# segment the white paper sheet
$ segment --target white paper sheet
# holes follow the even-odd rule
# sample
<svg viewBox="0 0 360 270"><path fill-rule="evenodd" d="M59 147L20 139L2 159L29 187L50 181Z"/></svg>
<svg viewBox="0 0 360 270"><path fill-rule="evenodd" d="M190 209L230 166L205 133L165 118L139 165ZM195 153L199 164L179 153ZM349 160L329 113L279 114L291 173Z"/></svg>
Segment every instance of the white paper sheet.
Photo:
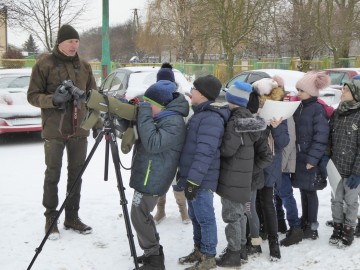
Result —
<svg viewBox="0 0 360 270"><path fill-rule="evenodd" d="M334 196L338 185L341 179L341 175L339 173L332 160L330 159L327 165L326 170L327 168L328 177L332 192Z"/></svg>
<svg viewBox="0 0 360 270"><path fill-rule="evenodd" d="M259 115L267 121L272 119L273 117L277 120L279 120L282 116L283 120L287 119L292 116L297 108L301 102L302 101L296 101L288 102L278 101L266 100L262 109Z"/></svg>

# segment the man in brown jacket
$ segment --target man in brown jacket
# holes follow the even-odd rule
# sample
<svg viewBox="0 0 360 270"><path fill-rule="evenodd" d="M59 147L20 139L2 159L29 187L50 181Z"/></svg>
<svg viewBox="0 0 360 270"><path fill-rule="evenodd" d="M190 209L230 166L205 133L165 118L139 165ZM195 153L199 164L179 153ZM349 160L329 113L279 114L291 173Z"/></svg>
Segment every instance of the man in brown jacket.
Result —
<svg viewBox="0 0 360 270"><path fill-rule="evenodd" d="M87 139L89 131L80 128L80 124L86 114L85 102L79 95L83 91L87 92L92 89L97 89L91 66L86 62L80 59L77 52L79 47L79 34L71 25L64 25L58 30L57 42L51 54L42 55L33 68L27 98L32 105L41 108L42 114L42 138L44 139L45 161L46 166L44 183L43 204L46 209L44 214L46 218L45 229L46 234L56 216L58 203L58 185L60 178L63 153L66 147L68 162L67 192L72 187L85 161L87 152ZM81 221L78 215L80 202L81 180L80 178L76 187L70 195L65 208L65 218L64 225L65 229L72 229L82 234L92 233L92 228ZM58 239L60 235L57 225L55 223L49 235L49 239ZM69 80L77 87L79 91L74 92L72 87L69 87Z"/></svg>

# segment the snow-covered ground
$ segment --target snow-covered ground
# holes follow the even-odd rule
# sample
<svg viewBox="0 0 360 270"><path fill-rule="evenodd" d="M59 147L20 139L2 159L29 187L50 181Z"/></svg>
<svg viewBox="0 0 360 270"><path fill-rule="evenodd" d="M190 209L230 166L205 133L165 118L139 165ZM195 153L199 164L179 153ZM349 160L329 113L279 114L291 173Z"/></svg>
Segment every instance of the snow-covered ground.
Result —
<svg viewBox="0 0 360 270"><path fill-rule="evenodd" d="M64 230L62 225L64 214L60 216L59 226L61 237L58 241L47 240L42 250L31 269L38 270L129 270L135 268L130 252L125 223L121 214L120 197L117 186L113 163L110 154L109 179L106 183L103 179L104 171L105 139L100 144L83 176L82 196L80 213L81 219L93 227L93 234L83 235ZM0 135L0 166L1 170L0 183L0 270L18 270L27 268L44 236L44 210L41 203L44 168L43 142L35 136L17 134L13 136ZM360 269L360 239L356 239L352 246L344 250L328 246L328 240L332 232L331 228L325 226L325 221L331 217L330 204L330 187L319 192L320 207L319 212L319 240L303 240L300 244L285 248L281 247L282 259L278 262L270 262L267 240L262 243L263 254L259 257L250 259L248 263L242 265L241 269L348 269ZM186 255L192 250L192 226L181 223L173 194L169 191L166 207L167 218L157 226L164 249L167 270L185 269L184 266L177 264L178 257ZM219 254L226 245L224 230L225 225L221 219L221 205L219 197L215 196L216 215L218 223L218 236L219 242L217 250ZM121 170L129 211L133 192L128 186L129 171ZM64 161L64 169L59 187L60 200L61 204L65 197L66 158ZM126 167L130 166L130 154L121 156L121 160ZM133 230L136 249L138 254L143 254L137 243L136 232ZM93 147L94 141L90 136L89 141L89 150ZM300 212L299 190L295 190ZM285 235L280 235L281 240Z"/></svg>

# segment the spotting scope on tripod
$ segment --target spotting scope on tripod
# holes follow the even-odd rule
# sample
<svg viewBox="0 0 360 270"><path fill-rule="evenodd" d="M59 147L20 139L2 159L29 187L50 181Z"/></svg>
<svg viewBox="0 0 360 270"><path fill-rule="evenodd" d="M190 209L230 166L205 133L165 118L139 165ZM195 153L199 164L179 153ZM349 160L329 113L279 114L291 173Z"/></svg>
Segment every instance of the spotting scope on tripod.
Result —
<svg viewBox="0 0 360 270"><path fill-rule="evenodd" d="M92 90L87 98L88 114L81 127L84 129L89 130L96 124L100 116L103 118L103 128L96 138L95 143L86 159L84 164L75 181L68 192L66 197L39 246L35 249L35 254L27 269L30 270L41 251L58 219L65 208L68 201L73 195L73 192L76 188L81 178L92 158L98 146L105 136L106 141L105 156L104 181L108 180L109 150L111 150L112 158L115 170L118 188L120 196L120 204L122 208L131 254L134 260L135 270L139 269L138 265L135 245L127 205L128 203L125 194L125 190L122 179L120 166L121 162L118 149L117 139L119 131L115 126L119 119L123 119L127 122L126 127L122 126L122 132L121 136L123 137L121 148L123 153L127 153L131 150L132 146L136 139L136 129L135 124L137 113L137 106L126 102L120 101L112 97L109 97L97 91ZM124 138L127 139L123 144Z"/></svg>

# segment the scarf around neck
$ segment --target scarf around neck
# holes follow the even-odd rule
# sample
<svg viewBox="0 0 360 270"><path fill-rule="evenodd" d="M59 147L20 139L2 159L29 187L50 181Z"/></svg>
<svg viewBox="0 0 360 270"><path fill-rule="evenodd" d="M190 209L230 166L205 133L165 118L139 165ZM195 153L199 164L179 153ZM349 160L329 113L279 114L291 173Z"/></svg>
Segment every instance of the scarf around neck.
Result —
<svg viewBox="0 0 360 270"><path fill-rule="evenodd" d="M350 101L345 101L340 103L338 109L337 109L340 115L347 115L352 113L360 109L360 102L356 101L357 100L354 100Z"/></svg>

